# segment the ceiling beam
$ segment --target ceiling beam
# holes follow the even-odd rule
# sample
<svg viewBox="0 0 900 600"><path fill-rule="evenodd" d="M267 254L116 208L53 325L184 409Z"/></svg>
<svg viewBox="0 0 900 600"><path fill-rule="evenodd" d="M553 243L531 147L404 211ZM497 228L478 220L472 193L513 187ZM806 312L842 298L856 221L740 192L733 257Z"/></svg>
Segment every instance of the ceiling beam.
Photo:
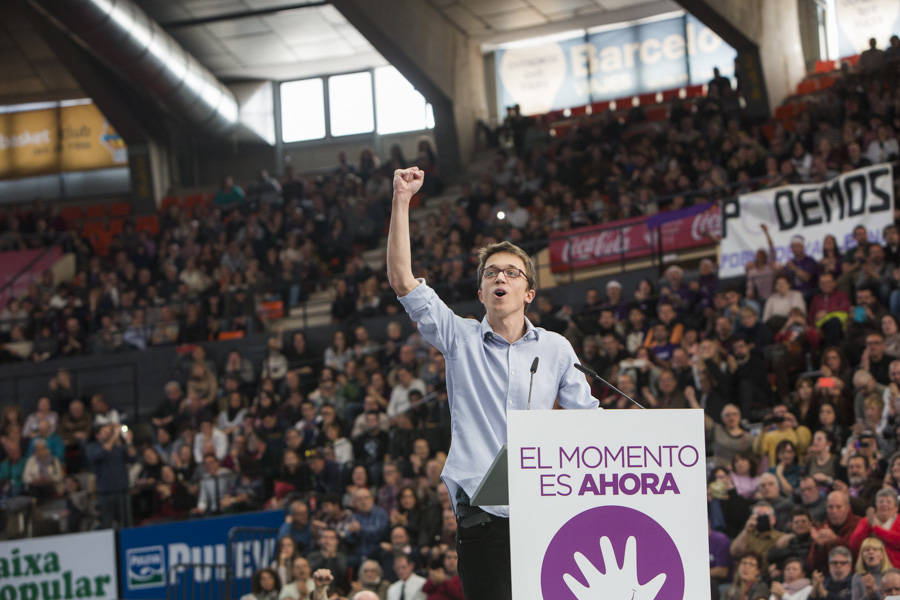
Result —
<svg viewBox="0 0 900 600"><path fill-rule="evenodd" d="M303 2L259 9L248 10L232 12L187 19L159 22L159 25L165 29L173 29L200 26L218 22L238 20L263 16L274 14L281 12L294 10L320 7L331 4L327 1L316 1L312 2Z"/></svg>

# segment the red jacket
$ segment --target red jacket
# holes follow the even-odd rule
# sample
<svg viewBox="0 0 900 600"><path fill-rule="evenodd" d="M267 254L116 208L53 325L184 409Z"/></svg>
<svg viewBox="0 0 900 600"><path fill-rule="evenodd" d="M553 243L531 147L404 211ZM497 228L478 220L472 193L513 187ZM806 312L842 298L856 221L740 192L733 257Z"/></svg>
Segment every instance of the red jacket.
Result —
<svg viewBox="0 0 900 600"><path fill-rule="evenodd" d="M427 595L427 600L464 600L463 590L459 574L453 577L448 579L440 585L436 585L430 580L426 581L422 589Z"/></svg>
<svg viewBox="0 0 900 600"><path fill-rule="evenodd" d="M837 311L849 312L850 308L850 302L846 293L840 290L836 290L828 295L820 293L813 297L809 306L808 315L808 320L810 325L815 325L816 316L819 311L824 311L826 314Z"/></svg>
<svg viewBox="0 0 900 600"><path fill-rule="evenodd" d="M852 549L855 559L856 551L851 548L850 539L860 521L860 517L851 512L843 525L836 530L832 527L837 538L833 543L822 546L815 543L811 545L809 553L807 557L807 567L810 572L818 570L824 573L828 572L828 554L835 546L844 546ZM826 522L823 526L827 524L830 528L832 526Z"/></svg>
<svg viewBox="0 0 900 600"><path fill-rule="evenodd" d="M863 541L868 537L873 536L879 538L884 544L888 558L892 565L900 565L900 517L896 517L890 529L884 529L879 526L871 527L867 519L861 518L856 528L850 538L850 548L856 556Z"/></svg>

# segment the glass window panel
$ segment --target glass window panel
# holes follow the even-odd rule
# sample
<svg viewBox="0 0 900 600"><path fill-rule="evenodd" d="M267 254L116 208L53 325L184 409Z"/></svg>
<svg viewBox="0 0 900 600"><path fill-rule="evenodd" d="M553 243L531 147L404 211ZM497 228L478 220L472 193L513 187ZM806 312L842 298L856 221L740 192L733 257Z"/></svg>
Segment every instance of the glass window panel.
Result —
<svg viewBox="0 0 900 600"><path fill-rule="evenodd" d="M325 138L325 120L323 82L321 78L285 82L280 86L281 100L282 138L285 143Z"/></svg>
<svg viewBox="0 0 900 600"><path fill-rule="evenodd" d="M378 134L385 134L421 130L427 128L430 105L426 106L424 96L414 88L397 69L391 66L386 66L375 69L376 112L378 119Z"/></svg>
<svg viewBox="0 0 900 600"><path fill-rule="evenodd" d="M328 83L329 87L330 123L332 136L339 136L371 132L374 128L374 120L371 81L371 76L369 71L329 77Z"/></svg>

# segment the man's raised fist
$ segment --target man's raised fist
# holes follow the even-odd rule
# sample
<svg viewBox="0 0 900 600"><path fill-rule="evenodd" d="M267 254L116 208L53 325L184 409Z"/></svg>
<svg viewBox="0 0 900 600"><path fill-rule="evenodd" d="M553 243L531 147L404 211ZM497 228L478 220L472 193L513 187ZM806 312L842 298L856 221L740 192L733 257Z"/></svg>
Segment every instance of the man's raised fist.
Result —
<svg viewBox="0 0 900 600"><path fill-rule="evenodd" d="M406 169L398 169L394 171L393 186L394 194L401 195L411 198L422 187L424 180L424 171L414 166Z"/></svg>

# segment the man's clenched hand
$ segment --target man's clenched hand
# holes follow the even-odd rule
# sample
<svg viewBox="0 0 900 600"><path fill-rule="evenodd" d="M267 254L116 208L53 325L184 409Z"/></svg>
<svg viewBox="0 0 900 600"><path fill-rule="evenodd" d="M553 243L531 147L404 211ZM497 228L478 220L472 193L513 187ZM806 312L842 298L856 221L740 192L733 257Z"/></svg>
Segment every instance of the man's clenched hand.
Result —
<svg viewBox="0 0 900 600"><path fill-rule="evenodd" d="M401 196L407 199L411 198L422 187L424 180L424 171L414 166L406 169L398 169L394 171L393 185L393 189L395 196Z"/></svg>

